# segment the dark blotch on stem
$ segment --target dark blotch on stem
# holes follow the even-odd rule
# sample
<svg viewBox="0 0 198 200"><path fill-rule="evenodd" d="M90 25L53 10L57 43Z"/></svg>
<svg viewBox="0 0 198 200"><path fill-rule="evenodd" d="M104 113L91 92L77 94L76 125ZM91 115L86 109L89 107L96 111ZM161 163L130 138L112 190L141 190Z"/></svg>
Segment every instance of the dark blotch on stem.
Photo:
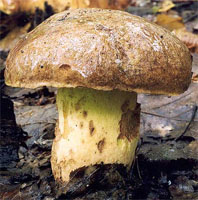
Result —
<svg viewBox="0 0 198 200"><path fill-rule="evenodd" d="M80 122L80 128L83 128L83 122Z"/></svg>
<svg viewBox="0 0 198 200"><path fill-rule="evenodd" d="M91 137L94 133L95 128L94 127L93 121L92 119L89 123L90 136L91 134Z"/></svg>
<svg viewBox="0 0 198 200"><path fill-rule="evenodd" d="M84 103L82 102L86 99L83 97L75 104L75 110L77 111L81 109L81 105Z"/></svg>
<svg viewBox="0 0 198 200"><path fill-rule="evenodd" d="M124 139L125 137L130 141L135 137L137 136L139 132L140 116L140 104L137 104L135 109L133 110L127 109L127 111L122 113L121 119L119 123L120 123L120 133L118 137L118 139Z"/></svg>
<svg viewBox="0 0 198 200"><path fill-rule="evenodd" d="M130 103L129 100L126 100L122 106L121 107L122 112L126 112L128 109Z"/></svg>
<svg viewBox="0 0 198 200"><path fill-rule="evenodd" d="M87 117L87 111L83 111L83 116L86 117Z"/></svg>
<svg viewBox="0 0 198 200"><path fill-rule="evenodd" d="M102 140L98 142L97 147L100 153L102 153L105 143L105 138L102 139Z"/></svg>

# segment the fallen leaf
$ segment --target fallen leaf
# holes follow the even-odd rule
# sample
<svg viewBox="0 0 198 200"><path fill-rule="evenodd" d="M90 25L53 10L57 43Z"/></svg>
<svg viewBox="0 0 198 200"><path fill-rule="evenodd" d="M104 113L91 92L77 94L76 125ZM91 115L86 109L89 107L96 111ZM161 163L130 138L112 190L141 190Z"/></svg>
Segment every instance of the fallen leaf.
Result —
<svg viewBox="0 0 198 200"><path fill-rule="evenodd" d="M19 12L29 12L34 13L36 8L38 8L42 10L45 8L44 3L46 2L53 7L54 11L56 12L60 12L69 8L91 8L95 7L100 8L123 9L127 7L130 3L130 0L115 0L111 1L103 0L25 0L27 1L21 0L0 0L0 10L7 14L11 14Z"/></svg>
<svg viewBox="0 0 198 200"><path fill-rule="evenodd" d="M71 6L70 5L72 0L34 0L0 0L0 10L7 14L12 14L20 12L29 12L34 13L36 8L38 8L42 10L44 10L45 7L44 4L46 2L53 7L56 12L60 12Z"/></svg>
<svg viewBox="0 0 198 200"><path fill-rule="evenodd" d="M197 83L198 83L198 74L193 73L192 80L192 82Z"/></svg>
<svg viewBox="0 0 198 200"><path fill-rule="evenodd" d="M172 15L163 14L159 14L158 16L157 14L156 20L155 22L159 25L160 25L172 31L172 30L179 29L184 27L184 25L182 21L182 18L178 16Z"/></svg>
<svg viewBox="0 0 198 200"><path fill-rule="evenodd" d="M161 5L161 6L158 11L159 12L166 12L176 6L175 5L171 0L164 0Z"/></svg>
<svg viewBox="0 0 198 200"><path fill-rule="evenodd" d="M7 34L7 36L0 40L0 50L7 51L12 48L21 37L28 32L28 30L30 27L30 23L27 24L23 27L19 27L19 26L14 28L14 29Z"/></svg>
<svg viewBox="0 0 198 200"><path fill-rule="evenodd" d="M130 0L115 0L111 1L103 0L68 0L69 4L70 4L70 8L101 8L108 9L106 8L111 9L121 9L121 10L125 8L130 4Z"/></svg>
<svg viewBox="0 0 198 200"><path fill-rule="evenodd" d="M173 32L181 41L185 43L188 48L189 48L191 52L196 53L198 53L198 35L196 34L192 34L194 33L189 32L184 28L180 29L178 29L173 31Z"/></svg>

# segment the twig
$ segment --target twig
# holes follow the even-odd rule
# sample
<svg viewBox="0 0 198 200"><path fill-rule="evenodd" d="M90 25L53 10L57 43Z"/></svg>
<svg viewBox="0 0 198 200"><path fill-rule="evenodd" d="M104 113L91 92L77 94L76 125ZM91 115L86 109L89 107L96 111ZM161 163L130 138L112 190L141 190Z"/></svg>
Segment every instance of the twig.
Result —
<svg viewBox="0 0 198 200"><path fill-rule="evenodd" d="M193 110L191 118L183 133L178 137L176 138L175 139L176 142L180 140L185 134L188 130L196 115L196 114L198 107L196 104L193 108Z"/></svg>
<svg viewBox="0 0 198 200"><path fill-rule="evenodd" d="M169 102L159 106L153 108L151 109L156 109L169 105L178 101L191 94L191 92L190 92L186 94L181 96L181 97L178 98Z"/></svg>
<svg viewBox="0 0 198 200"><path fill-rule="evenodd" d="M4 88L5 84L6 83L2 83L0 87L0 90Z"/></svg>
<svg viewBox="0 0 198 200"><path fill-rule="evenodd" d="M140 180L142 180L142 178L139 167L138 157L136 161L137 165L137 169L138 175Z"/></svg>
<svg viewBox="0 0 198 200"><path fill-rule="evenodd" d="M149 115L157 117L164 118L177 121L184 121L189 122L189 120L187 120L175 118L175 116L173 117L169 117L161 115L159 115L154 113L142 111L140 112L147 115ZM184 114L182 113L181 113L178 115L176 117L180 115L181 114ZM186 111L187 112L190 110Z"/></svg>
<svg viewBox="0 0 198 200"><path fill-rule="evenodd" d="M189 21L194 19L194 18L198 17L198 14L197 13L185 19L183 19L184 24L185 23Z"/></svg>
<svg viewBox="0 0 198 200"><path fill-rule="evenodd" d="M188 112L192 111L192 108L191 108L187 110L183 110L185 111L179 113L179 114L174 115L173 118L175 118L181 116L182 114L186 114ZM188 120L187 120L188 122L190 121Z"/></svg>

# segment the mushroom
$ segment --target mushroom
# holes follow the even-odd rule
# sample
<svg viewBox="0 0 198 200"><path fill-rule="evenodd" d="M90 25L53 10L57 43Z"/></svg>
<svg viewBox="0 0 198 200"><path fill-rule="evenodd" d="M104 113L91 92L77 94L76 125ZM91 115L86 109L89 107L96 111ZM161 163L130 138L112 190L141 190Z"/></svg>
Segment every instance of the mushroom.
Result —
<svg viewBox="0 0 198 200"><path fill-rule="evenodd" d="M142 18L125 12L99 9L78 9L59 13L49 18L19 41L9 54L6 63L5 78L6 84L15 87L35 88L43 86L50 86L58 88L57 105L59 114L55 132L56 136L53 142L51 162L53 174L57 182L66 183L70 181L72 173L81 168L95 165L120 164L129 169L132 163L139 138L140 114L140 108L137 102L137 93L177 95L187 90L191 80L191 68L192 60L188 49L180 40L167 30Z"/></svg>

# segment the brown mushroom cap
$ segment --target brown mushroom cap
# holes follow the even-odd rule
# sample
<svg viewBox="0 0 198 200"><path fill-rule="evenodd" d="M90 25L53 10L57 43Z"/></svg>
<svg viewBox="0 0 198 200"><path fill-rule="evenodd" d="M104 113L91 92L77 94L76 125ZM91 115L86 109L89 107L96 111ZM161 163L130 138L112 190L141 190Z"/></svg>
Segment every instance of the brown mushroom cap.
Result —
<svg viewBox="0 0 198 200"><path fill-rule="evenodd" d="M191 78L191 66L192 62L190 53L185 45L169 31L155 24L149 22L141 18L122 11L117 11L98 9L78 9L59 13L49 18L18 42L16 46L11 50L6 63L5 79L7 85L18 87L35 88L41 86L66 87L79 87L79 86L101 90L111 90L115 89L147 93L164 94L178 94L183 92L188 88Z"/></svg>

